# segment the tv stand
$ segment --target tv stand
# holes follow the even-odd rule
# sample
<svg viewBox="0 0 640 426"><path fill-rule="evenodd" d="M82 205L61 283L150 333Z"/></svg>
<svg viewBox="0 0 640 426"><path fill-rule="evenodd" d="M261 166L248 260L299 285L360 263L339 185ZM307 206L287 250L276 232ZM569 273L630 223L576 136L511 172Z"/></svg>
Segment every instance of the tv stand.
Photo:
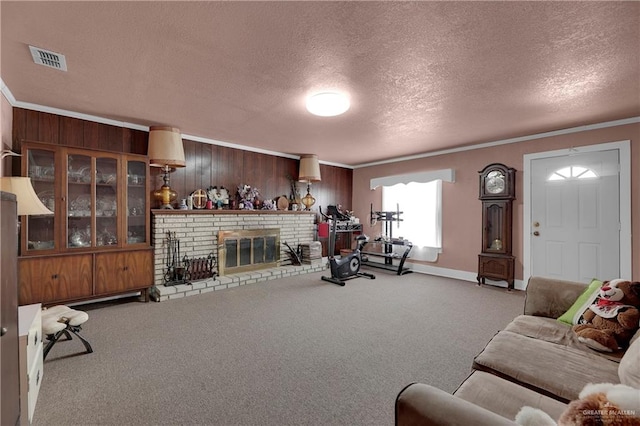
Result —
<svg viewBox="0 0 640 426"><path fill-rule="evenodd" d="M398 275L404 275L413 271L404 267L405 262L412 248L412 243L408 241L404 240L395 239L387 241L382 239L379 241L375 241L366 244L382 245L382 251L377 251L363 250L362 253L364 255L384 258L384 263L371 261L363 258L362 261L363 265L387 270L395 272ZM404 252L400 254L394 252L394 246L404 246ZM399 263L397 266L393 264L394 259L399 259Z"/></svg>
<svg viewBox="0 0 640 426"><path fill-rule="evenodd" d="M377 245L382 246L380 250L369 250L363 249L362 254L367 256L380 257L384 259L384 263L371 261L363 257L362 262L363 265L393 271L398 275L402 275L413 272L408 268L404 267L405 262L412 248L412 243L401 238L393 238L392 233L392 222L402 222L400 216L403 212L399 211L399 205L396 211L373 211L373 207L371 204L370 223L373 227L378 221L385 223L385 236L368 243L365 248L370 245L376 246ZM405 251L401 254L394 252L394 246L403 246ZM394 265L394 259L399 259L399 265Z"/></svg>

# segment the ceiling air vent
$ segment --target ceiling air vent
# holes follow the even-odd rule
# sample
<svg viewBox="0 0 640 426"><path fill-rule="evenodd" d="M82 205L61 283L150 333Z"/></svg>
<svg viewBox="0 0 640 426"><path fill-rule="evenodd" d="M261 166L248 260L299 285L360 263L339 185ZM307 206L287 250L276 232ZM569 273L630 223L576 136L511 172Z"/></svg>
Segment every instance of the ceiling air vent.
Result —
<svg viewBox="0 0 640 426"><path fill-rule="evenodd" d="M67 70L66 60L64 55L43 49L31 46L29 46L33 59L36 64L39 64L64 71L68 71Z"/></svg>

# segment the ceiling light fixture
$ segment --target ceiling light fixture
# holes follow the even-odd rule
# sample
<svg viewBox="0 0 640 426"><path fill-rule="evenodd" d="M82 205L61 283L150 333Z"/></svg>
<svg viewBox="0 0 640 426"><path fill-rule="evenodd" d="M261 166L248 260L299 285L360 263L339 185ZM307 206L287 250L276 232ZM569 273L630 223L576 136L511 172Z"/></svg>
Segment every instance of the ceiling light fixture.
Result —
<svg viewBox="0 0 640 426"><path fill-rule="evenodd" d="M315 115L327 117L340 115L347 111L350 106L349 98L344 94L336 92L322 92L311 96L307 99L306 106L309 112Z"/></svg>

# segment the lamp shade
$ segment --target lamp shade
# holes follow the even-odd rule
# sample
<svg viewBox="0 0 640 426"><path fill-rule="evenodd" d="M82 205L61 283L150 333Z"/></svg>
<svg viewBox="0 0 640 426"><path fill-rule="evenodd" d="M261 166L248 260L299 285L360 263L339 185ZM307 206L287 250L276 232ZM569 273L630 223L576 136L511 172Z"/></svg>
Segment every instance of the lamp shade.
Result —
<svg viewBox="0 0 640 426"><path fill-rule="evenodd" d="M317 155L311 154L303 154L300 159L300 163L298 180L302 182L317 182L321 181L320 167Z"/></svg>
<svg viewBox="0 0 640 426"><path fill-rule="evenodd" d="M163 167L168 166L174 168L186 166L181 134L179 129L171 127L161 126L152 126L149 131L148 154L150 161L150 166L155 167Z"/></svg>
<svg viewBox="0 0 640 426"><path fill-rule="evenodd" d="M19 216L24 215L47 215L54 214L41 201L36 194L34 190L29 177L0 177L0 190L15 194L17 201L17 213Z"/></svg>

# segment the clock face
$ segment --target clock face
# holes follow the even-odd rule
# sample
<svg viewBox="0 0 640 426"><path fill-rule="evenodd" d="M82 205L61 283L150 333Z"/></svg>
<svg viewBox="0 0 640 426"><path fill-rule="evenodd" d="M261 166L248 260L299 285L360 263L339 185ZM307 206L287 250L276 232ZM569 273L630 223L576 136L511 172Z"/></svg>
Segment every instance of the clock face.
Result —
<svg viewBox="0 0 640 426"><path fill-rule="evenodd" d="M486 178L485 183L485 189L487 193L494 194L499 194L505 191L505 177L501 171L494 170L494 171L489 172Z"/></svg>

